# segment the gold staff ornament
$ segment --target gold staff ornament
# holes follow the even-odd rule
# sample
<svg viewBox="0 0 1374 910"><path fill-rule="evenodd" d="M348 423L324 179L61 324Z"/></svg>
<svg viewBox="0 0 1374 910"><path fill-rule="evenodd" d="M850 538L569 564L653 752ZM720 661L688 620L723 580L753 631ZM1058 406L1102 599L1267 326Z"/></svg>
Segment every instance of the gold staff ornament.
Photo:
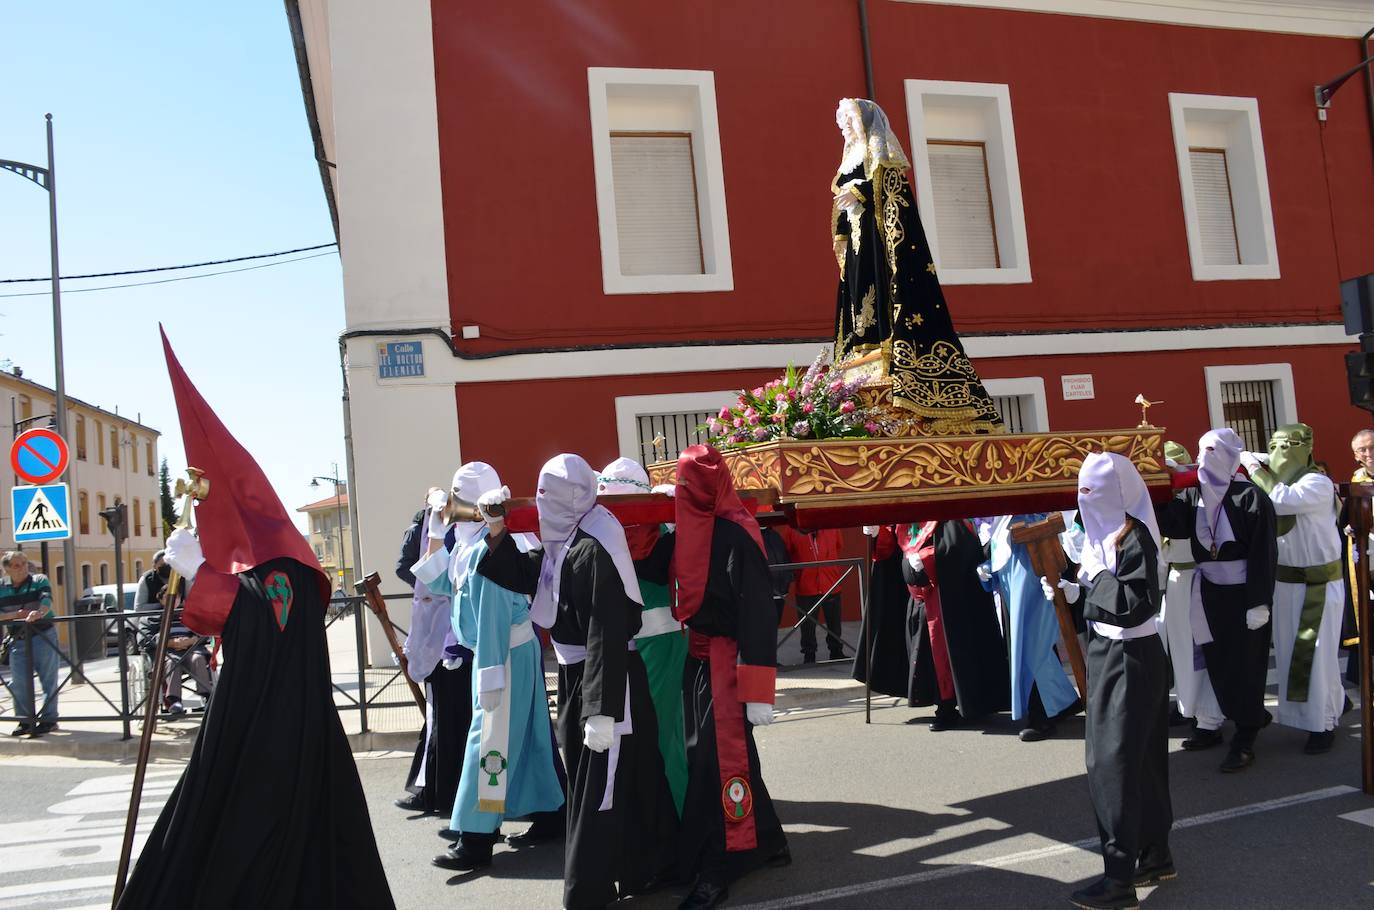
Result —
<svg viewBox="0 0 1374 910"><path fill-rule="evenodd" d="M1148 416L1149 407L1165 403L1162 401L1150 401L1142 394L1138 394L1133 402L1140 406L1142 415L1138 428L1143 429L1151 429L1155 427L1150 422Z"/></svg>

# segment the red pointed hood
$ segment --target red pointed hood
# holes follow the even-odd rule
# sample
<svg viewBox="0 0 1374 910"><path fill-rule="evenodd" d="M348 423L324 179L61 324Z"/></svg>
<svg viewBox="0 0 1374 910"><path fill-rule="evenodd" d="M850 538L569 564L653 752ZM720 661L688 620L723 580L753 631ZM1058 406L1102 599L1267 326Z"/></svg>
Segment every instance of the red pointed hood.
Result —
<svg viewBox="0 0 1374 910"><path fill-rule="evenodd" d="M318 573L322 600L327 601L332 587L316 556L277 497L256 461L232 436L186 375L162 330L164 352L177 406L187 464L201 470L209 483L209 496L196 505L195 520L207 566L222 573L239 574L276 558L291 558Z"/></svg>

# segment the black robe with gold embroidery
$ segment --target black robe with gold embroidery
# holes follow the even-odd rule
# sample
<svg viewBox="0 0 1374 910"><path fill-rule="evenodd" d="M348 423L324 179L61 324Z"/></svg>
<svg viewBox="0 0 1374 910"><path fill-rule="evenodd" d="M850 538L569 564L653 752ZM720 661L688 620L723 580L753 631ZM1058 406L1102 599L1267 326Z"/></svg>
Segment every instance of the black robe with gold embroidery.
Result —
<svg viewBox="0 0 1374 910"><path fill-rule="evenodd" d="M870 181L862 164L835 179L836 192L853 180L864 210L853 225L845 212L837 209L834 216L834 236L848 240L837 297L835 360L851 354L882 349L886 371L892 380L893 403L931 421L931 431L938 434L988 432L1001 427L999 412L982 385L956 333L936 275L933 261L905 170L880 165Z"/></svg>

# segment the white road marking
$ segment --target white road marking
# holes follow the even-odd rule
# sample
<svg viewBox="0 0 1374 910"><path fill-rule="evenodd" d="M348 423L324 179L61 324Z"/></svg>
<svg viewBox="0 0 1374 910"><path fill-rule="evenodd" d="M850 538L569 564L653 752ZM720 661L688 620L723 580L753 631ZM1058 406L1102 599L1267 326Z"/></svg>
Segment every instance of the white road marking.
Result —
<svg viewBox="0 0 1374 910"><path fill-rule="evenodd" d="M1005 830L1011 826L1007 823L993 818L980 818L943 827L928 835L917 837L904 837L852 851L858 855L883 858L918 849L979 832Z"/></svg>
<svg viewBox="0 0 1374 910"><path fill-rule="evenodd" d="M828 901L901 888L987 869L996 869L1028 863L1085 850L1097 850L1100 839L1093 837L1070 843L1058 843L996 857L969 860L961 864L799 895L739 906L734 910L782 910L819 904ZM1358 792L1356 788L1345 784L1321 789L1204 814L1174 821L1174 830L1180 830L1327 799Z"/></svg>
<svg viewBox="0 0 1374 910"><path fill-rule="evenodd" d="M1343 814L1338 817L1342 819L1371 827L1374 827L1374 808Z"/></svg>
<svg viewBox="0 0 1374 910"><path fill-rule="evenodd" d="M0 887L0 900L11 899L67 891L112 887L112 876L91 876L87 877L45 882L38 882L12 886Z"/></svg>

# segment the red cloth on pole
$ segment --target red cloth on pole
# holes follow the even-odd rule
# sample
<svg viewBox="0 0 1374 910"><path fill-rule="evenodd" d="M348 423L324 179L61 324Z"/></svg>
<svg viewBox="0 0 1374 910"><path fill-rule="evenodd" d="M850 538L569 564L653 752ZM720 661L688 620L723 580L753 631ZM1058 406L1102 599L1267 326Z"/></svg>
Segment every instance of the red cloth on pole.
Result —
<svg viewBox="0 0 1374 910"><path fill-rule="evenodd" d="M733 521L745 529L766 556L760 528L752 512L743 505L736 491L727 466L716 449L708 445L694 445L684 450L678 461L676 489L674 493L676 538L671 574L676 583L677 599L672 611L677 619L685 622L700 609L708 575L715 518L720 517Z"/></svg>

